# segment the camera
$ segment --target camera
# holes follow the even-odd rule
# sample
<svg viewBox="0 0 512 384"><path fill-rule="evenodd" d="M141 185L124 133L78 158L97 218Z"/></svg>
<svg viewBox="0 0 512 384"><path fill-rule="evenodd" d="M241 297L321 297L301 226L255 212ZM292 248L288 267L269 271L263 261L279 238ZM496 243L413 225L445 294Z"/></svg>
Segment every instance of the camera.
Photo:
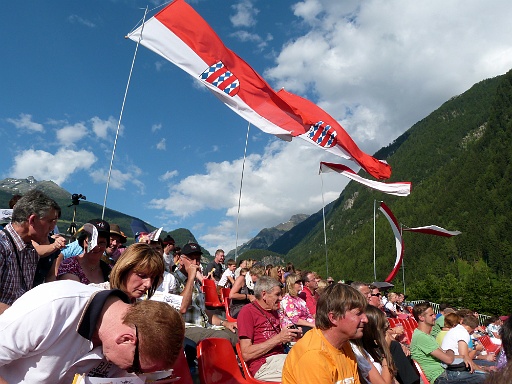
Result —
<svg viewBox="0 0 512 384"><path fill-rule="evenodd" d="M78 205L80 201L80 199L85 200L86 200L86 196L85 196L81 194L72 194L71 199L72 201L72 205Z"/></svg>

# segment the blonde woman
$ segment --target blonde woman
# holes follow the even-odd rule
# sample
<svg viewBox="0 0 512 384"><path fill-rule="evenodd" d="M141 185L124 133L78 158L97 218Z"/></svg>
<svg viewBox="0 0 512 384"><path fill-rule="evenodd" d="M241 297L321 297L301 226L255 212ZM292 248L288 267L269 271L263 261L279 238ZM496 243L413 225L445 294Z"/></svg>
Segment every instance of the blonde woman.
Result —
<svg viewBox="0 0 512 384"><path fill-rule="evenodd" d="M304 300L297 295L302 288L302 282L299 276L295 274L287 275L285 289L285 294L281 301L279 314L280 318L281 328L296 326L301 326L303 334L313 327L315 326L315 320L309 311Z"/></svg>

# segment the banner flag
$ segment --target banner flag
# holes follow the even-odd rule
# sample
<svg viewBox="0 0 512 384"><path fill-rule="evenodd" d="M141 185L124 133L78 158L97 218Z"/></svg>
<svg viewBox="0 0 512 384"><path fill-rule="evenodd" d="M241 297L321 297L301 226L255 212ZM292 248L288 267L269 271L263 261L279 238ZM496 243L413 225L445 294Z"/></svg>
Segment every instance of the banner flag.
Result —
<svg viewBox="0 0 512 384"><path fill-rule="evenodd" d="M394 279L400 268L402 262L403 256L403 240L400 232L400 228L399 224L397 220L389 208L384 202L380 202L379 210L381 211L388 220L395 236L396 250L396 258L394 266L392 270L388 276L384 281L390 283Z"/></svg>
<svg viewBox="0 0 512 384"><path fill-rule="evenodd" d="M403 228L403 231L406 231L422 233L427 234L440 236L449 237L455 236L461 234L461 232L459 231L449 231L441 227L434 225L429 225L431 226L427 226L412 228Z"/></svg>
<svg viewBox="0 0 512 384"><path fill-rule="evenodd" d="M333 171L341 174L349 178L370 188L389 194L397 196L408 196L411 191L411 182L405 182L385 183L366 179L360 176L350 168L341 164L325 162L320 162L320 173Z"/></svg>
<svg viewBox="0 0 512 384"><path fill-rule="evenodd" d="M389 178L392 170L387 163L377 160L361 151L350 137L336 121L313 103L286 92L276 93L264 79L250 66L232 51L226 47L214 31L200 15L183 0L176 0L132 32L127 37L137 42L165 58L201 82L218 98L232 110L263 131L288 141L295 137L299 137L336 155L351 159L373 176L380 179Z"/></svg>

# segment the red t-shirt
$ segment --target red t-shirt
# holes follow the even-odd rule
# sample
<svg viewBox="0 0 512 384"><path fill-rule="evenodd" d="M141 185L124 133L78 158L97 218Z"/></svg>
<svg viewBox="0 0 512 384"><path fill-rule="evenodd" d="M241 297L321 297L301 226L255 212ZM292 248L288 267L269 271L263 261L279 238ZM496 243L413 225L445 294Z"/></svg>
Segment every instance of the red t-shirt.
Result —
<svg viewBox="0 0 512 384"><path fill-rule="evenodd" d="M306 305L311 315L315 315L316 313L316 307L318 296L315 291L315 294L312 294L310 290L306 287L305 286L301 293L305 294L306 297L305 302L306 300Z"/></svg>
<svg viewBox="0 0 512 384"><path fill-rule="evenodd" d="M237 318L238 335L240 339L246 338L251 340L253 344L259 344L271 338L280 332L280 323L277 311L270 311L264 310L255 300L251 303L244 306L241 310ZM265 362L267 357L277 354L284 354L282 343L269 351L265 354L255 359L246 362L252 375L256 373Z"/></svg>

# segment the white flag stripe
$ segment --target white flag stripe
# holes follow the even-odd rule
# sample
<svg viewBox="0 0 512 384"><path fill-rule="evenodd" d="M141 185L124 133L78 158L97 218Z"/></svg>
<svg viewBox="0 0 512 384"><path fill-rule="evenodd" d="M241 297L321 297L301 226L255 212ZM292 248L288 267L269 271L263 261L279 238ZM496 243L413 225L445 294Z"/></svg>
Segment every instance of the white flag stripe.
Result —
<svg viewBox="0 0 512 384"><path fill-rule="evenodd" d="M431 226L427 226L412 228L403 228L403 231L417 232L420 233L435 235L439 236L450 237L455 236L461 234L461 232L459 231L450 231L438 226L434 225L429 225Z"/></svg>
<svg viewBox="0 0 512 384"><path fill-rule="evenodd" d="M408 196L411 191L411 182L403 182L385 183L366 179L358 175L352 169L341 164L322 162L320 164L320 172L328 172L333 171L341 174L372 189L378 190L384 193L397 196Z"/></svg>

